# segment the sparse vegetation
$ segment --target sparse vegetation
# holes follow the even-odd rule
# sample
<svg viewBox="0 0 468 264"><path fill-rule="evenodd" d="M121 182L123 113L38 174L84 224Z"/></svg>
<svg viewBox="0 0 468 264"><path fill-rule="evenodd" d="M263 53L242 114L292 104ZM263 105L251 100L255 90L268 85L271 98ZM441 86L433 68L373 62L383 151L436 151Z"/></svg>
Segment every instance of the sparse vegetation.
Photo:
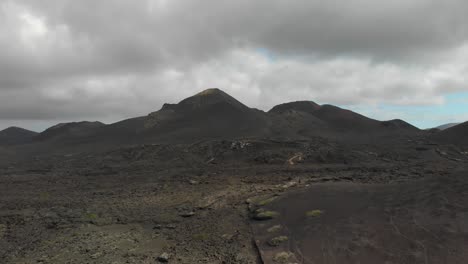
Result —
<svg viewBox="0 0 468 264"><path fill-rule="evenodd" d="M289 262L289 260L292 256L293 254L290 252L279 252L274 256L273 261L276 263L284 264Z"/></svg>
<svg viewBox="0 0 468 264"><path fill-rule="evenodd" d="M321 216L324 212L321 210L313 210L306 212L306 216L309 217L317 217Z"/></svg>
<svg viewBox="0 0 468 264"><path fill-rule="evenodd" d="M275 237L269 240L268 243L270 246L274 246L274 247L278 246L283 243L283 242L288 241L288 237L286 236L277 236L279 237Z"/></svg>
<svg viewBox="0 0 468 264"><path fill-rule="evenodd" d="M449 260L454 264L464 263L466 253L459 249L466 246L463 232L453 232L466 228L465 214L468 159L468 147L439 144L423 131L406 134L395 126L387 131L380 124L343 111L308 103L298 108L289 106L283 111L265 113L253 111L225 95L215 94L204 98L192 98L179 105L167 105L158 115L133 119L93 130L83 130L17 146L0 147L0 249L1 263L160 263L257 263L262 256L264 262L273 264L316 263L383 263L388 260L397 263L431 262L438 263ZM346 119L351 115L349 125L329 119L328 114ZM295 153L304 153L290 161L294 164L302 163L293 168L283 164ZM448 154L442 157L436 149ZM146 124L151 124L150 130L145 129ZM324 117L315 119L315 113ZM394 140L389 136L396 131ZM350 130L356 128L356 135Z"/></svg>
<svg viewBox="0 0 468 264"><path fill-rule="evenodd" d="M6 232L7 228L7 226L3 224L0 224L0 238L3 237Z"/></svg>
<svg viewBox="0 0 468 264"><path fill-rule="evenodd" d="M278 231L281 230L281 225L276 225L274 226L273 226L267 229L268 234L269 233L273 233Z"/></svg>
<svg viewBox="0 0 468 264"><path fill-rule="evenodd" d="M269 204L275 200L276 200L277 197L272 197L262 200L258 201L256 204L259 206L264 206Z"/></svg>
<svg viewBox="0 0 468 264"><path fill-rule="evenodd" d="M45 201L49 200L50 196L51 195L47 192L41 192L39 195L40 200Z"/></svg>
<svg viewBox="0 0 468 264"><path fill-rule="evenodd" d="M267 220L272 219L280 214L274 211L270 211L261 209L257 209L259 210L256 210L254 216L253 214L253 219L258 220Z"/></svg>
<svg viewBox="0 0 468 264"><path fill-rule="evenodd" d="M197 233L199 234L195 234L191 237L195 240L197 240L202 241L207 240L209 239L209 235L206 233Z"/></svg>
<svg viewBox="0 0 468 264"><path fill-rule="evenodd" d="M96 220L98 218L97 214L93 213L87 213L86 216L87 219L90 220Z"/></svg>

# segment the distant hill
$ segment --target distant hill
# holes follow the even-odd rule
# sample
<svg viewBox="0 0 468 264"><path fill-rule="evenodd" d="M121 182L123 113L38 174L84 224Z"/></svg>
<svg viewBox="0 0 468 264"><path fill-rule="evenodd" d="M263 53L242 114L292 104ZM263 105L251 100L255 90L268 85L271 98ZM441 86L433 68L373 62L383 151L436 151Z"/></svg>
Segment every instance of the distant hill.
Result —
<svg viewBox="0 0 468 264"><path fill-rule="evenodd" d="M32 131L25 129L17 127L10 127L1 131L0 132L0 145L9 145L24 144L29 143L31 142L33 137L37 135L37 132Z"/></svg>
<svg viewBox="0 0 468 264"><path fill-rule="evenodd" d="M385 127L394 129L398 129L414 131L420 131L420 129L400 119L394 119L392 120L386 121L382 121L381 124Z"/></svg>
<svg viewBox="0 0 468 264"><path fill-rule="evenodd" d="M461 123L449 123L447 124L441 125L437 127L435 127L436 129L443 130L447 129L460 124Z"/></svg>
<svg viewBox="0 0 468 264"><path fill-rule="evenodd" d="M299 101L279 105L272 108L269 113L278 115L282 115L288 118L292 116L301 116L306 120L302 120L296 125L301 126L308 121L314 123L317 127L328 133L332 132L337 133L349 133L358 132L368 134L387 132L396 132L394 131L407 132L411 131L414 132L419 131L419 129L406 122L401 120L379 121L372 119L352 111L331 105L319 105L310 101Z"/></svg>
<svg viewBox="0 0 468 264"><path fill-rule="evenodd" d="M450 143L459 145L468 146L468 122L465 122L451 127L441 131L437 133L432 136L435 140L446 143Z"/></svg>

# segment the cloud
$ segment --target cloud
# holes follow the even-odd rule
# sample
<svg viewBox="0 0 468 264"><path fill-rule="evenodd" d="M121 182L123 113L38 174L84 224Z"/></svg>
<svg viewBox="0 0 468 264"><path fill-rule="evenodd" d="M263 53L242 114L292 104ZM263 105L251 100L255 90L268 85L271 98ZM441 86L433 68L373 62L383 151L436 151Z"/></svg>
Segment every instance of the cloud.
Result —
<svg viewBox="0 0 468 264"><path fill-rule="evenodd" d="M39 120L46 121L88 119L114 120L144 114L156 110L165 102L176 102L200 90L210 87L222 88L250 106L267 110L275 104L293 100L311 99L317 102L353 106L388 104L413 106L422 105L444 105L446 94L468 90L468 18L463 10L468 10L468 2L460 0L436 1L423 0L409 1L385 1L355 0L351 1L249 0L230 1L160 0L127 1L123 0L82 1L60 0L7 0L0 3L0 120Z"/></svg>

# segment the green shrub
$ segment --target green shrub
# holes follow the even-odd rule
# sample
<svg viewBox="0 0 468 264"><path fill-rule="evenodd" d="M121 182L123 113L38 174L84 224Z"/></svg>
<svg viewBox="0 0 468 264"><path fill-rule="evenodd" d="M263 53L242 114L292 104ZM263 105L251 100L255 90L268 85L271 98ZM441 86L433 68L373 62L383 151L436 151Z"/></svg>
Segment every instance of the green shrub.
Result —
<svg viewBox="0 0 468 264"><path fill-rule="evenodd" d="M41 192L39 195L40 200L45 201L49 200L50 196L51 195L47 192Z"/></svg>
<svg viewBox="0 0 468 264"><path fill-rule="evenodd" d="M209 240L209 234L205 233L197 233L199 234L195 234L191 237L195 240L201 241L205 241Z"/></svg>
<svg viewBox="0 0 468 264"><path fill-rule="evenodd" d="M275 237L269 240L268 243L271 246L275 246L275 247L280 245L281 244L286 241L288 241L288 237L286 236L277 236L279 237Z"/></svg>
<svg viewBox="0 0 468 264"><path fill-rule="evenodd" d="M276 232L280 230L281 229L281 225L276 225L274 226L273 226L267 229L267 232L270 233Z"/></svg>
<svg viewBox="0 0 468 264"><path fill-rule="evenodd" d="M259 206L264 206L269 204L275 200L276 200L277 197L270 197L270 198L258 201L256 204Z"/></svg>
<svg viewBox="0 0 468 264"><path fill-rule="evenodd" d="M7 226L3 224L0 224L0 238L1 238L3 237L7 230Z"/></svg>
<svg viewBox="0 0 468 264"><path fill-rule="evenodd" d="M274 211L268 211L263 209L259 209L257 210L256 210L253 216L253 219L258 220L267 220L272 219L280 214Z"/></svg>
<svg viewBox="0 0 468 264"><path fill-rule="evenodd" d="M293 254L289 252L279 252L274 256L273 261L276 263L284 264L289 262L289 260L292 256Z"/></svg>
<svg viewBox="0 0 468 264"><path fill-rule="evenodd" d="M306 216L309 217L317 217L321 216L324 212L321 210L314 210L306 212Z"/></svg>
<svg viewBox="0 0 468 264"><path fill-rule="evenodd" d="M97 214L93 213L88 213L87 215L86 213L86 218L90 220L94 220L98 218Z"/></svg>

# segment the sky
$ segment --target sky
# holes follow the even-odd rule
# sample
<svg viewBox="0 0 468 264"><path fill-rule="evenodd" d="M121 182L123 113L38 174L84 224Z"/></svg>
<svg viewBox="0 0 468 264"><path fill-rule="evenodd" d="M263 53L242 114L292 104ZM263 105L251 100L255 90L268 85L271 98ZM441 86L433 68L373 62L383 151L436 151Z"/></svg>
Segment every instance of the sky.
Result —
<svg viewBox="0 0 468 264"><path fill-rule="evenodd" d="M175 103L204 89L218 87L251 107L267 110L279 103L301 100L310 100L322 104L332 104L353 110L379 120L403 119L421 128L433 127L443 123L468 121L468 0L394 0L390 1L370 0L235 0L133 0L0 0L0 130L13 125L39 131L59 122L98 120L108 123L157 111L165 103Z"/></svg>

